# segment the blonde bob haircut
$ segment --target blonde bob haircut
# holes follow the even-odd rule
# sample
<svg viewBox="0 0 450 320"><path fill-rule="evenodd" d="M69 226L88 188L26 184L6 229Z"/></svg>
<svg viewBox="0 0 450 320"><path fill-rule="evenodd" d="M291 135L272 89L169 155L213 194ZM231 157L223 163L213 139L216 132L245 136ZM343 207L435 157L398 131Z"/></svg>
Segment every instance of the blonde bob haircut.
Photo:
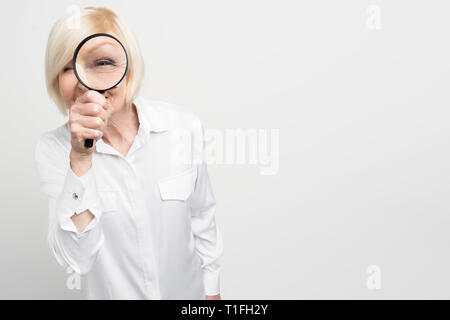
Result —
<svg viewBox="0 0 450 320"><path fill-rule="evenodd" d="M139 93L144 77L144 63L141 52L136 39L133 33L122 18L112 10L100 7L85 7L66 14L58 20L52 28L48 37L45 60L46 87L50 96L60 110L62 114L67 115L69 106L66 105L60 93L59 82L59 73L63 70L64 66L72 60L74 51L79 43L86 37L95 33L110 33L119 39L128 51L130 67L126 82L126 107L130 108L132 103Z"/></svg>

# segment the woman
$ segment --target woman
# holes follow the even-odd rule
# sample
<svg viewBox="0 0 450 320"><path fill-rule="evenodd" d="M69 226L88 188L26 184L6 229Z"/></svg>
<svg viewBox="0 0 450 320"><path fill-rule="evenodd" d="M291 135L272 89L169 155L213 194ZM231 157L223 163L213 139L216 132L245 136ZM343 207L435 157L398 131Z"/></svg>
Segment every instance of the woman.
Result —
<svg viewBox="0 0 450 320"><path fill-rule="evenodd" d="M72 28L74 16L65 15L53 26L48 39L46 55L46 79L48 91L62 113L69 116L69 120L63 125L42 135L36 147L35 160L42 187L49 200L48 244L60 265L69 267L84 276L84 297L91 299L220 299L219 273L220 269L219 258L223 252L221 235L215 223L215 201L205 163L203 128L198 116L187 108L167 103L147 100L138 96L143 77L144 66L142 57L133 34L121 18L110 9L89 7L78 12L79 28ZM77 79L72 69L72 55L79 42L93 33L108 33L119 39L128 51L130 67L126 82L102 94L85 88ZM93 147L85 148L84 139L94 139Z"/></svg>

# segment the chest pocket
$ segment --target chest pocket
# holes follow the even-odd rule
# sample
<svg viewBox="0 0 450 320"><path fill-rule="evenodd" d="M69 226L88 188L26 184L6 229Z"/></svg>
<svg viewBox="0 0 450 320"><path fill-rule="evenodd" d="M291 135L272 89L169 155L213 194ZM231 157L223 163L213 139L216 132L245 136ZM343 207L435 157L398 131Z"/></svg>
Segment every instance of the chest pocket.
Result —
<svg viewBox="0 0 450 320"><path fill-rule="evenodd" d="M109 212L118 210L117 209L117 192L113 190L99 190L99 194L100 196L103 213Z"/></svg>
<svg viewBox="0 0 450 320"><path fill-rule="evenodd" d="M162 201L163 200L178 200L183 201L187 200L195 188L195 184L197 176L197 168L193 167L183 171L178 174L164 178L158 181L158 185Z"/></svg>

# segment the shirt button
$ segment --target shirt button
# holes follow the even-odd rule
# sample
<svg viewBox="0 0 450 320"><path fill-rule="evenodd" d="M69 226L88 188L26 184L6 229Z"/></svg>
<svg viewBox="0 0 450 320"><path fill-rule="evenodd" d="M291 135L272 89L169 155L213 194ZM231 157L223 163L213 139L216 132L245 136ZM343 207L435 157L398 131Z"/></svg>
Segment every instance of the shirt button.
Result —
<svg viewBox="0 0 450 320"><path fill-rule="evenodd" d="M74 192L72 195L73 199L77 200L78 199L78 195Z"/></svg>

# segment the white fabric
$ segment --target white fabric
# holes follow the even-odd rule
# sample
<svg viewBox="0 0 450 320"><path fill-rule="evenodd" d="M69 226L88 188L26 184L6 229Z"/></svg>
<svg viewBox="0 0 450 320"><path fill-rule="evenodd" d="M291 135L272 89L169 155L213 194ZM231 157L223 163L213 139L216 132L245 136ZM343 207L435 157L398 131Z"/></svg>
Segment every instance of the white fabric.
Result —
<svg viewBox="0 0 450 320"><path fill-rule="evenodd" d="M48 244L57 261L64 267L69 266L83 277L83 291L86 299L205 299L205 295L214 295L220 293L220 258L223 252L222 238L215 220L216 201L211 186L205 161L204 129L198 116L188 108L160 101L151 101L139 97L135 102L140 124L138 133L126 158L102 140L97 141L90 170L79 178L70 168L70 130L68 122L61 126L42 135L35 149L35 162L43 192L48 196L49 208ZM70 217L87 209L96 216L82 232L78 232Z"/></svg>

